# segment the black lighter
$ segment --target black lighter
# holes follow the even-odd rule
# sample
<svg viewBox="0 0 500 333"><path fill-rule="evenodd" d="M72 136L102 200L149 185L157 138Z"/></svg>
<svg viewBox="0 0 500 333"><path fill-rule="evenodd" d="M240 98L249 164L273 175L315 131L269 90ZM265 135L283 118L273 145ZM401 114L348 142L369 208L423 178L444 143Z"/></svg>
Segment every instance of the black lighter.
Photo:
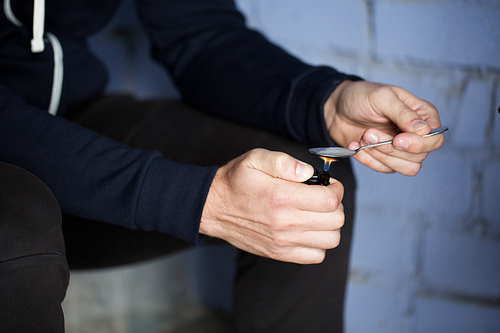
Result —
<svg viewBox="0 0 500 333"><path fill-rule="evenodd" d="M313 185L321 185L326 186L330 184L329 179L330 179L330 175L329 171L321 171L315 170L314 174L311 178L304 182L304 184Z"/></svg>

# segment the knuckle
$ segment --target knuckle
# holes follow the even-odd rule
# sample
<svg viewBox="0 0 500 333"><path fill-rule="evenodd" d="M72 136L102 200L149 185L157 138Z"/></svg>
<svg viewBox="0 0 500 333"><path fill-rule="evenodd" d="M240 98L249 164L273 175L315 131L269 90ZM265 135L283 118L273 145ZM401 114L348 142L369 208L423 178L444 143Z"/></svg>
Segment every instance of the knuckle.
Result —
<svg viewBox="0 0 500 333"><path fill-rule="evenodd" d="M284 172L288 170L290 160L288 155L284 154L276 154L274 162L274 166L275 172L276 175L280 175L284 173Z"/></svg>
<svg viewBox="0 0 500 333"><path fill-rule="evenodd" d="M378 171L381 171L378 163L373 159L369 159L364 162L364 163L367 167Z"/></svg>
<svg viewBox="0 0 500 333"><path fill-rule="evenodd" d="M329 211L334 211L339 207L340 203L340 198L336 195L333 194L329 195L326 201L325 208Z"/></svg>
<svg viewBox="0 0 500 333"><path fill-rule="evenodd" d="M422 165L420 164L422 163L415 163L408 167L405 174L408 176L415 176L420 170Z"/></svg>
<svg viewBox="0 0 500 333"><path fill-rule="evenodd" d="M273 237L277 234L277 233L285 231L288 227L289 228L291 224L285 219L279 211L274 211L276 212L273 212L271 217L269 227L270 225L270 232Z"/></svg>
<svg viewBox="0 0 500 333"><path fill-rule="evenodd" d="M283 191L277 190L273 191L272 191L269 197L271 207L282 207L287 205L289 200L288 194Z"/></svg>
<svg viewBox="0 0 500 333"><path fill-rule="evenodd" d="M389 159L392 157L389 155L384 153L377 156L378 161L386 166L389 161Z"/></svg>
<svg viewBox="0 0 500 333"><path fill-rule="evenodd" d="M417 137L415 138L412 139L414 140L410 140L410 145L408 151L413 153L418 154L423 153L426 149L426 147L422 139L423 138Z"/></svg>
<svg viewBox="0 0 500 333"><path fill-rule="evenodd" d="M325 199L325 207L330 211L334 211L338 209L341 204L344 192L344 188L342 184L340 183L335 183L336 187L332 188L335 190L330 191L328 195L324 197Z"/></svg>
<svg viewBox="0 0 500 333"><path fill-rule="evenodd" d="M316 255L310 257L310 259L306 262L309 264L319 264L323 262L326 256L326 251L318 251Z"/></svg>
<svg viewBox="0 0 500 333"><path fill-rule="evenodd" d="M393 97L395 94L391 86L385 85L379 85L376 90L375 93L377 97L381 99L385 99L391 97Z"/></svg>
<svg viewBox="0 0 500 333"><path fill-rule="evenodd" d="M286 260L287 256L287 254L282 248L274 247L270 247L264 252L264 256L272 259L282 261Z"/></svg>
<svg viewBox="0 0 500 333"><path fill-rule="evenodd" d="M259 153L258 150L260 149L253 149L249 151L242 155L243 158L251 159L255 159Z"/></svg>
<svg viewBox="0 0 500 333"><path fill-rule="evenodd" d="M340 196L343 196L344 190L345 190L344 185L340 182L336 182L336 186L338 189L340 193Z"/></svg>
<svg viewBox="0 0 500 333"><path fill-rule="evenodd" d="M274 233L272 237L273 244L278 248L284 248L290 244L288 237L283 233Z"/></svg>
<svg viewBox="0 0 500 333"><path fill-rule="evenodd" d="M439 135L438 138L439 136L437 144L437 149L441 148L444 145L445 139L444 135Z"/></svg>
<svg viewBox="0 0 500 333"><path fill-rule="evenodd" d="M248 155L253 156L257 156L263 153L264 149L260 148L254 148L247 152Z"/></svg>
<svg viewBox="0 0 500 333"><path fill-rule="evenodd" d="M418 163L422 163L426 158L429 155L426 153L421 153L423 154L418 154L416 158L416 162Z"/></svg>
<svg viewBox="0 0 500 333"><path fill-rule="evenodd" d="M337 215L338 215L336 219L336 226L335 224L336 229L339 229L343 227L345 223L345 216L342 203L341 205L340 203L339 207Z"/></svg>
<svg viewBox="0 0 500 333"><path fill-rule="evenodd" d="M333 237L332 236L331 244L331 248L335 248L339 246L340 244L341 239L341 235L340 230L338 233L337 231Z"/></svg>

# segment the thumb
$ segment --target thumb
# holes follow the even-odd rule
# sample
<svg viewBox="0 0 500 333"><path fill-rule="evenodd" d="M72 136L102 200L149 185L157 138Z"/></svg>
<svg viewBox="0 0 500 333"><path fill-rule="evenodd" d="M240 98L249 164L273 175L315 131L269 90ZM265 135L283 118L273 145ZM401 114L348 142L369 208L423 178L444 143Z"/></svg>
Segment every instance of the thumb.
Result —
<svg viewBox="0 0 500 333"><path fill-rule="evenodd" d="M278 152L274 152L262 149L256 149L252 151L251 150L249 158L250 166L273 177L296 182L302 182L312 177L315 169L310 165L296 159L286 153Z"/></svg>
<svg viewBox="0 0 500 333"><path fill-rule="evenodd" d="M425 102L409 92L401 88L393 86L392 89L394 93L381 99L382 103L381 107L384 115L397 125L398 128L404 132L414 133L422 136L429 133L431 129L431 127L425 120L421 118L417 111L409 106L414 105L420 105Z"/></svg>

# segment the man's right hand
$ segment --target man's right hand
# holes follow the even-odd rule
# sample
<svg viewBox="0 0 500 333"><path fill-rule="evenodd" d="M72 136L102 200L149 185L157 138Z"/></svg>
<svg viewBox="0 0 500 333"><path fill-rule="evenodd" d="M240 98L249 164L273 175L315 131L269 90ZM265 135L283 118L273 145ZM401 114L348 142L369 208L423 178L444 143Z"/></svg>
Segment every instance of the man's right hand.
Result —
<svg viewBox="0 0 500 333"><path fill-rule="evenodd" d="M340 230L344 222L344 213L341 201L343 197L343 185L334 179L329 186L312 186L301 183L312 176L314 171L312 167L284 153L273 152L262 149L255 149L229 162L218 170L210 188L204 208L200 225L200 233L205 235L222 239L244 251L282 261L304 264L321 263L324 259L326 250L338 246L340 239Z"/></svg>

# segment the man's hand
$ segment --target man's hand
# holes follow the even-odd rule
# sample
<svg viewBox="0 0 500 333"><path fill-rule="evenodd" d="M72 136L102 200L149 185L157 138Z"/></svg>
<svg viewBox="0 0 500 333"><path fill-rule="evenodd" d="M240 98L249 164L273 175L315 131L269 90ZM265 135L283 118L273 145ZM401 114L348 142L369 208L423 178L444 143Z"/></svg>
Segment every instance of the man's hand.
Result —
<svg viewBox="0 0 500 333"><path fill-rule="evenodd" d="M234 160L219 169L212 183L203 212L200 227L200 233L225 240L240 249L277 260L304 264L319 263L323 261L326 249L336 248L340 241L340 230L344 222L343 207L341 203L343 196L343 185L335 180L328 186L311 186L300 183L312 177L314 171L312 167L286 154L259 149L255 149Z"/></svg>
<svg viewBox="0 0 500 333"><path fill-rule="evenodd" d="M356 149L361 146L393 139L393 144L363 150L354 156L361 163L377 171L389 173L396 172L411 176L417 174L423 161L429 152L439 149L444 144L444 135L438 135L426 138L421 137L434 129L441 126L437 110L432 104L418 98L404 89L394 86L362 81L345 81L335 90L325 104L325 121L330 134L334 141L341 145L350 149Z"/></svg>

